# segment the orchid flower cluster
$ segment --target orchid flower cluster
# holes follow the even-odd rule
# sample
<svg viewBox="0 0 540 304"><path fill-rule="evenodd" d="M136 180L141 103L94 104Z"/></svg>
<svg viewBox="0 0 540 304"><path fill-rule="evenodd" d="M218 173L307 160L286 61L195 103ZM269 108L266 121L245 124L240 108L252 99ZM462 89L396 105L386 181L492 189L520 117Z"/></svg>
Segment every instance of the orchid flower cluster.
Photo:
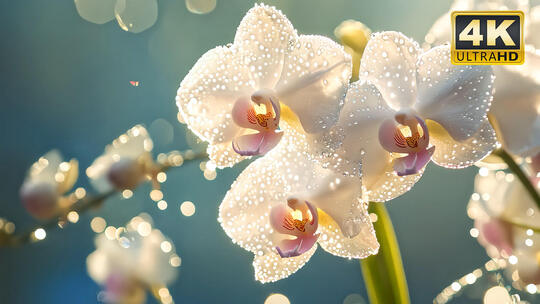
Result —
<svg viewBox="0 0 540 304"><path fill-rule="evenodd" d="M540 193L540 76L540 42L535 34L540 28L540 5L532 5L527 1L479 1L457 0L452 4L451 10L437 20L426 36L426 47L447 43L451 36L450 23L446 22L453 10L522 10L525 15L525 44L526 64L519 66L494 66L493 70L496 77L493 104L488 114L489 121L495 129L497 137L503 148L521 160L521 169L536 192ZM481 167L475 181L475 189L468 206L468 215L475 221L471 233L485 249L490 257L507 265L506 271L514 287L519 290L526 289L534 292L540 283L540 250L538 246L540 229L539 207L516 176L503 170L506 166L497 164L497 159L490 157L480 164Z"/></svg>
<svg viewBox="0 0 540 304"><path fill-rule="evenodd" d="M96 159L92 165L85 170L93 186L101 193L108 193L114 190L124 191L133 189L146 180L152 181L155 190L159 189L158 175L163 169L153 161L151 153L153 144L146 129L138 124L116 139L105 148L105 153ZM86 196L86 190L78 187L73 193L65 195L75 185L79 173L77 160L73 159L68 162L63 161L61 154L57 151L53 150L41 157L31 167L20 191L21 201L29 213L37 219L45 220L60 217Z"/></svg>
<svg viewBox="0 0 540 304"><path fill-rule="evenodd" d="M506 260L511 266L509 271L516 284L540 284L539 211L534 200L513 175L502 171L505 167L488 165L493 151L501 147L523 162L521 166L537 189L540 181L540 105L539 42L533 34L540 24L540 6L530 8L526 2L518 1L513 9L521 9L527 13L526 62L523 66L453 66L450 61L449 22L438 20L427 35L423 46L402 33L394 31L374 32L358 22L346 21L335 30L343 46L324 36L298 34L287 17L274 7L258 4L249 10L238 26L233 43L211 49L200 58L181 82L176 98L180 120L202 141L207 143L207 171L231 167L245 160L255 158L239 175L221 202L218 221L231 240L254 255L253 264L256 280L265 283L286 278L306 264L318 247L336 256L351 259L363 259L378 253L380 248L373 222L377 219L368 213L368 204L387 202L411 190L430 162L445 168L458 169L482 164L467 212L475 222L474 233L492 258ZM143 214L135 217L124 227L109 227L96 238L96 251L87 258L88 273L98 283L105 286L101 301L109 303L144 303L148 288L164 303L173 302L166 286L175 279L180 261L172 243L159 230L153 229L150 217ZM155 161L152 155L153 143L145 128L137 125L113 141L86 171L92 185L103 197L91 202L98 202L119 190L126 199L143 182L152 182L151 199L157 202L164 198L159 185L166 180L165 168L182 165L183 157L180 153L163 154ZM73 190L80 172L77 160L64 161L59 152L52 150L32 165L20 191L22 203L31 215L41 220L77 222L81 203L86 199L86 190L80 187ZM123 30L139 33L153 25L157 17L157 0L74 0L78 12L84 19L101 24L116 18ZM451 9L509 9L497 0L456 0ZM201 13L213 10L216 1L187 0L188 6ZM45 230L34 230L34 239L44 239ZM0 219L0 233L13 224Z"/></svg>
<svg viewBox="0 0 540 304"><path fill-rule="evenodd" d="M440 17L429 31L425 38L427 46L448 43L451 39L451 27L448 21L451 12L455 10L522 10L525 15L525 21L524 38L526 62L522 65L501 65L493 66L493 70L496 77L493 104L488 114L490 122L496 130L498 139L505 149L517 156L526 157L532 157L540 153L540 64L540 42L536 33L540 30L540 5L530 6L528 1L476 0L455 0L449 12Z"/></svg>
<svg viewBox="0 0 540 304"><path fill-rule="evenodd" d="M150 289L157 293L161 303L173 303L172 298L166 286L176 278L181 261L180 257L175 252L174 245L157 229L152 228L152 221L149 215L143 213L131 219L126 226L107 230L96 237L96 250L88 256L87 261L88 272L91 278L98 283L105 286L105 290L97 297L102 303L124 303L137 304L146 302L146 290Z"/></svg>
<svg viewBox="0 0 540 304"><path fill-rule="evenodd" d="M290 22L278 9L257 3L241 21L232 44L216 47L203 55L179 85L176 100L182 119L199 138L208 143L208 155L218 168L230 167L245 159L258 156L236 179L219 207L219 222L232 241L254 254L255 278L262 282L271 282L287 277L305 264L319 245L325 250L337 256L360 259L376 254L379 246L367 208L368 202L385 202L401 195L413 187L430 161L442 167L455 169L468 167L483 159L499 146L496 136L515 153L539 150L537 125L538 115L534 107L536 122L518 121L534 128L520 131L520 135L504 133L504 124L516 118L501 112L494 129L491 120L493 98L495 75L491 66L455 66L450 63L450 48L447 44L425 48L402 33L389 31L365 35L369 30L350 22L338 28L340 40L347 45L346 49L326 37L315 35L299 35ZM364 50L353 37L359 30L368 40ZM353 63L349 52L358 62L358 75L353 75ZM524 74L532 75L534 68L524 68ZM524 97L527 107L534 102Z"/></svg>
<svg viewBox="0 0 540 304"><path fill-rule="evenodd" d="M152 200L162 202L163 194L160 190L160 184L166 180L165 170L170 167L182 165L183 161L199 158L197 154L190 150L182 154L177 151L159 155L156 162L152 157L153 143L146 129L140 125L136 125L120 136L105 148L104 154L98 157L86 170L91 183L98 193L95 197L89 196L84 188L80 187L69 193L77 181L79 169L77 160L64 161L60 153L54 150L41 157L31 167L20 191L21 202L30 214L42 222L30 235L12 235L15 229L13 223L0 219L0 240L3 244L16 245L21 242L43 240L46 236L46 227L63 226L68 222L77 223L80 213L91 207L98 206L105 199L117 192L121 192L124 198L131 198L133 190L143 183L149 181L153 186L149 196ZM144 303L146 298L146 289L151 290L160 303L174 303L166 286L173 281L181 260L174 250L174 245L158 230L152 228L152 222L148 215L142 214L135 217L124 227L105 226L104 219L94 218L91 225L93 230L100 233L96 239L97 250L88 257L88 273L96 282L105 286L105 290L98 297L102 303Z"/></svg>
<svg viewBox="0 0 540 304"><path fill-rule="evenodd" d="M539 258L540 250L540 210L522 185L512 173L506 173L502 170L490 170L484 167L480 169L475 181L475 189L468 206L468 214L474 221L474 227L471 231L471 235L477 238L479 243L486 248L487 254L492 258L505 260L510 266L507 271L514 284L523 287L528 284L540 285L540 262ZM537 190L540 190L539 168L535 168L529 164L525 168Z"/></svg>

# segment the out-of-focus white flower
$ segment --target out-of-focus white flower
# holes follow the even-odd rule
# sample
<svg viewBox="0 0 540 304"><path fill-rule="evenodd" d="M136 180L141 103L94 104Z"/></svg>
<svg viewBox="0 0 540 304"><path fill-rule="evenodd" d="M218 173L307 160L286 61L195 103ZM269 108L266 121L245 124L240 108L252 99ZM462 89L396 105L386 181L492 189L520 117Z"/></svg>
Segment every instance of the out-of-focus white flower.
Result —
<svg viewBox="0 0 540 304"><path fill-rule="evenodd" d="M128 303L132 304L145 303L146 295L145 290L170 284L177 277L179 262L174 261L180 259L176 254L173 243L157 229L152 228L151 219L146 213L132 218L126 227L110 228L96 237L96 250L87 257L87 270L91 278L99 284L104 286L105 290L101 295L103 303Z"/></svg>
<svg viewBox="0 0 540 304"><path fill-rule="evenodd" d="M20 194L23 204L29 213L33 216L40 219L47 219L55 216L64 205L62 195L71 189L77 180L78 176L78 160L72 159L68 162L64 162L60 153L56 150L51 150L32 165L24 182L20 190Z"/></svg>
<svg viewBox="0 0 540 304"><path fill-rule="evenodd" d="M119 190L132 189L136 187L148 177L154 179L157 173L152 158L151 152L153 148L153 143L147 131L143 126L137 125L120 136L105 148L105 153L96 159L86 171L92 185L98 190L102 192L106 192L115 188Z"/></svg>
<svg viewBox="0 0 540 304"><path fill-rule="evenodd" d="M340 147L326 151L325 165L351 176L361 176L367 199L380 202L389 200L409 190L420 177L426 164L431 160L441 166L449 168L463 168L471 165L491 152L496 144L495 134L486 118L492 96L493 73L489 66L453 66L450 61L450 48L446 46L437 47L423 53L415 41L398 32L383 32L372 35L363 54L360 70L360 80L351 84L338 122L319 143L326 147Z"/></svg>
<svg viewBox="0 0 540 304"><path fill-rule="evenodd" d="M540 153L540 42L538 38L540 29L540 5L530 8L527 0L504 1L498 0L456 0L449 11L438 19L425 37L427 43L433 45L443 44L451 41L451 29L450 12L457 10L522 10L525 14L524 40L525 44L525 63L521 65L498 65L493 67L496 78L493 104L489 113L490 121L497 132L498 137L504 148L516 155L525 156L530 156Z"/></svg>
<svg viewBox="0 0 540 304"><path fill-rule="evenodd" d="M474 224L479 233L478 238L479 243L485 247L489 257L508 259L511 271L516 270L521 280L526 283L540 284L540 233L540 211L520 181L511 174L507 174L502 171L487 171L484 167L475 179L475 191L468 205L468 214L474 220Z"/></svg>
<svg viewBox="0 0 540 304"><path fill-rule="evenodd" d="M283 135L279 122L286 121L302 132L312 134L322 133L337 121L351 74L351 59L341 46L326 37L309 35L298 35L289 20L277 9L257 3L245 16L238 27L233 43L224 47L216 47L202 56L181 83L177 94L176 101L183 119L194 133L209 144L208 154L219 168L231 166L249 156L265 154L277 145Z"/></svg>
<svg viewBox="0 0 540 304"><path fill-rule="evenodd" d="M139 33L153 26L157 19L158 13L158 6L156 0L74 0L77 11L82 18L92 23L103 24L108 22L116 18L118 24L123 30L134 33Z"/></svg>
<svg viewBox="0 0 540 304"><path fill-rule="evenodd" d="M215 9L217 2L217 0L185 0L186 7L191 13L198 14L205 14L209 13Z"/></svg>
<svg viewBox="0 0 540 304"><path fill-rule="evenodd" d="M284 135L279 144L264 156L254 161L241 173L224 198L219 211L219 221L227 234L234 242L255 255L254 262L255 278L263 283L275 281L289 276L303 266L315 252L318 243L325 250L335 255L347 258L364 258L378 252L378 245L365 203L361 201L361 190L360 179L355 177L345 177L322 168L312 161L307 159L303 153L308 145L306 135L283 123Z"/></svg>

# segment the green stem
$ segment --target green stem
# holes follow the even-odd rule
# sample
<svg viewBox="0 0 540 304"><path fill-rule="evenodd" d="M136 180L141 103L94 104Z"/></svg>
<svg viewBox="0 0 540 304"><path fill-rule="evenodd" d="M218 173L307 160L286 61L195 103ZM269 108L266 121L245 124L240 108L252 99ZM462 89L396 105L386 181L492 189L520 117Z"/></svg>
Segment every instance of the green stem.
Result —
<svg viewBox="0 0 540 304"><path fill-rule="evenodd" d="M407 284L402 262L398 243L395 234L391 220L383 203L377 203L371 202L367 211L377 216L377 220L373 223L377 238L380 243L380 248L378 254L371 256L360 261L362 268L362 272L369 299L371 304L383 304L387 303L404 304L409 304L410 302Z"/></svg>
<svg viewBox="0 0 540 304"><path fill-rule="evenodd" d="M508 166L508 167L517 177L535 202L538 208L540 209L540 196L528 177L518 164L515 161L511 155L503 149L498 149L493 152L493 154L501 158Z"/></svg>

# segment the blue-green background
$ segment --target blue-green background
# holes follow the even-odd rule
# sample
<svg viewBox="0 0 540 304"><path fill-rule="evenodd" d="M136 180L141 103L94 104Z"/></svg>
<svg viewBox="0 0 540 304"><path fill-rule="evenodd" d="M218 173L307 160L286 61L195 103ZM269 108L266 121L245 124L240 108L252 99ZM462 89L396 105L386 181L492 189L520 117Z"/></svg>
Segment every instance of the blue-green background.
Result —
<svg viewBox="0 0 540 304"><path fill-rule="evenodd" d="M82 176L79 185L88 186L83 171L112 139L138 122L149 126L155 119L164 118L174 126L175 140L169 144L156 143L156 152L187 148L182 127L176 120L175 94L179 82L198 58L208 49L231 42L238 24L254 1L218 0L217 8L207 16L188 13L183 0L159 0L159 20L151 29L136 35L122 31L114 21L103 25L90 24L79 16L72 0L18 0L1 2L0 7L0 139L0 215L16 222L18 232L35 223L19 203L18 190L31 163L52 148L59 148L66 157L76 157L80 162ZM349 293L365 293L358 261L338 258L319 250L305 267L288 279L264 285L254 281L251 263L252 254L233 244L216 222L218 206L230 184L245 165L221 171L215 181L206 181L196 163L171 171L164 187L165 198L169 203L169 209L160 212L147 196L148 187L140 188L131 200L110 199L102 209L82 215L80 221L63 230L49 231L46 241L14 249L0 248L0 303L95 303L99 287L86 274L85 258L94 248L94 235L89 226L90 219L97 215L105 217L109 223L118 226L142 211L150 213L161 230L173 240L182 259L179 279L170 287L176 303L262 303L270 293L279 292L288 296L292 303L341 303ZM468 234L472 222L466 216L465 208L473 186L474 168L458 171L441 169L430 163L423 178L408 194L388 204L400 243L413 303L429 303L444 286L487 260L484 250ZM334 27L343 20L351 18L361 20L374 30L399 30L420 41L436 18L449 9L450 1L290 0L268 2L283 10L300 33L332 35ZM195 215L189 218L180 215L179 203L190 199L197 207ZM141 81L139 87L130 86L129 80Z"/></svg>

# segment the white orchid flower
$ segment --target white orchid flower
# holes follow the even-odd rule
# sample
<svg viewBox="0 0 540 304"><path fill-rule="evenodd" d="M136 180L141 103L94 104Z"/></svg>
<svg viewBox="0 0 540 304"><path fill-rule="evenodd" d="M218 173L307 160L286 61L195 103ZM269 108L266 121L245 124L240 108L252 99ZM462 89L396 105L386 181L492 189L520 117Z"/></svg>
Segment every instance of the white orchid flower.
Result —
<svg viewBox="0 0 540 304"><path fill-rule="evenodd" d="M107 192L115 188L120 190L129 189L133 189L136 187L149 176L152 178L156 174L151 154L153 147L153 143L146 129L142 126L136 125L113 141L110 145L106 146L104 154L98 157L86 171L92 185L98 190L102 192Z"/></svg>
<svg viewBox="0 0 540 304"><path fill-rule="evenodd" d="M194 133L209 144L207 152L219 168L231 166L249 156L265 154L278 144L283 135L280 125L282 121L287 121L306 133L315 134L328 129L337 121L351 74L351 59L341 46L326 37L307 35L298 35L289 20L279 11L272 7L257 3L241 21L232 44L227 46L214 48L202 56L181 83L177 94L176 101L183 119Z"/></svg>
<svg viewBox="0 0 540 304"><path fill-rule="evenodd" d="M456 0L452 6L451 10L437 20L426 36L426 42L433 45L448 43L451 39L451 30L450 13L455 10L522 10L525 14L524 40L525 44L525 63L521 65L502 65L492 66L496 77L493 104L489 113L490 119L504 148L516 155L525 156L531 156L540 153L540 44L537 33L540 29L540 5L529 9L529 1L462 0Z"/></svg>
<svg viewBox="0 0 540 304"><path fill-rule="evenodd" d="M474 220L474 224L479 233L478 238L479 243L485 247L489 257L509 259L511 269L516 270L521 280L526 283L540 284L540 262L537 258L540 254L540 236L538 232L540 228L540 211L529 194L518 179L512 174L506 174L502 171L492 171L482 168L475 181L475 191L468 205L468 214ZM540 190L540 185L536 184L537 190Z"/></svg>
<svg viewBox="0 0 540 304"><path fill-rule="evenodd" d="M419 178L430 159L440 166L451 168L463 168L471 165L491 152L496 143L494 132L487 120L487 112L490 106L493 78L491 68L484 66L455 66L450 63L450 48L444 45L423 53L415 41L398 32L382 32L374 34L367 44L360 67L360 80L352 84L349 90L338 122L321 141L325 147L340 146L337 150L326 151L325 164L348 175L362 176L366 199L380 202L389 200L409 190Z"/></svg>
<svg viewBox="0 0 540 304"><path fill-rule="evenodd" d="M33 216L40 219L47 219L57 215L61 208L69 202L61 196L71 189L77 180L78 176L78 163L76 159L72 159L68 162L64 162L60 153L56 150L52 150L43 156L36 162L32 165L24 182L20 190L21 201L29 213Z"/></svg>
<svg viewBox="0 0 540 304"><path fill-rule="evenodd" d="M178 273L179 258L171 241L167 238L157 229L152 229L151 218L146 214L141 214L131 219L127 226L113 229L115 231L101 233L96 238L96 250L87 257L87 269L90 276L94 281L105 287L105 292L101 294L102 301L106 303L127 303L134 304L146 302L146 289L165 286L173 282Z"/></svg>
<svg viewBox="0 0 540 304"><path fill-rule="evenodd" d="M360 179L336 174L319 166L306 158L303 152L308 144L306 135L283 123L284 134L279 144L264 156L254 161L241 173L224 198L219 211L219 221L227 234L234 242L254 254L255 279L264 283L275 281L289 276L303 266L315 252L318 243L326 251L337 256L357 259L378 253L378 245L365 203L361 201L361 190Z"/></svg>

